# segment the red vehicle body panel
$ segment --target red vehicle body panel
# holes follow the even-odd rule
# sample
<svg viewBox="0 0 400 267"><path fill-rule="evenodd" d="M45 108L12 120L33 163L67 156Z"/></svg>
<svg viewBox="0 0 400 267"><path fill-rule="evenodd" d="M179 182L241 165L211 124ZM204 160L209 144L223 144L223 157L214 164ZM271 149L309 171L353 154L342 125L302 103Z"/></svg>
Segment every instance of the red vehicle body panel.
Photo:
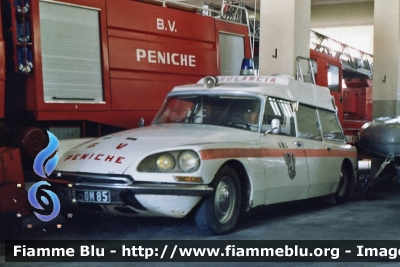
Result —
<svg viewBox="0 0 400 267"><path fill-rule="evenodd" d="M310 58L317 62L318 70L317 74L315 74L316 84L323 86L329 87L328 82L328 72L330 65L336 66L339 70L339 86L335 90L331 90L331 93L334 97L336 105L338 109L338 116L346 136L347 142L353 144L358 142L358 132L365 123L372 120L372 80L367 77L344 77L342 65L340 59L323 53L312 50L310 50ZM345 88L342 87L345 83Z"/></svg>
<svg viewBox="0 0 400 267"><path fill-rule="evenodd" d="M349 135L357 136L358 132L363 125L367 122L372 121L372 80L365 78L350 78L345 80L347 88L343 88L344 98L344 119L342 123L343 128L347 131Z"/></svg>
<svg viewBox="0 0 400 267"><path fill-rule="evenodd" d="M167 93L176 85L197 82L201 77L220 74L219 43L219 32L226 32L242 36L245 41L245 48L244 55L249 58L250 54L248 31L246 26L218 20L191 12L162 7L157 5L127 0L59 0L65 3L93 8L99 11L103 89L103 101L99 103L65 103L45 102L44 97L43 72L40 29L39 0L31 0L31 7L32 35L34 66L34 71L26 77L26 85L22 85L26 95L21 106L33 115L35 120L39 122L64 121L87 121L124 128L136 127L141 117L149 124L161 105ZM4 91L1 87L2 77L0 71L0 105L4 106Z"/></svg>

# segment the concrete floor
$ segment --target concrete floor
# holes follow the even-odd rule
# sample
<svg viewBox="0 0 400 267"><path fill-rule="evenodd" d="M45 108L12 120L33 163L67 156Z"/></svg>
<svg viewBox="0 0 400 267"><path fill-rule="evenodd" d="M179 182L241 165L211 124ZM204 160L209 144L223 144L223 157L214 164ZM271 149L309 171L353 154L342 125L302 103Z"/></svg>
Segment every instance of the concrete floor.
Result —
<svg viewBox="0 0 400 267"><path fill-rule="evenodd" d="M372 194L368 201L361 192L356 193L352 201L340 205L328 204L322 199L314 199L255 209L241 217L235 231L231 234L220 236L205 236L197 230L192 218L177 219L157 218L138 218L102 217L79 225L69 224L60 217L48 223L44 223L32 216L24 219L21 227L11 227L8 232L10 239L37 240L64 240L173 240L398 240L400 236L400 185L395 183L388 189L381 189ZM264 262L243 264L244 263L150 263L142 262L135 263L51 263L52 266L113 266L186 266L249 266L372 266L395 266L390 263L282 263L269 263ZM47 263L4 263L4 246L0 250L0 265L28 267L41 266ZM30 223L33 225L32 229L27 229L26 225ZM56 228L57 223L63 224L61 229ZM0 245L4 245L4 241Z"/></svg>

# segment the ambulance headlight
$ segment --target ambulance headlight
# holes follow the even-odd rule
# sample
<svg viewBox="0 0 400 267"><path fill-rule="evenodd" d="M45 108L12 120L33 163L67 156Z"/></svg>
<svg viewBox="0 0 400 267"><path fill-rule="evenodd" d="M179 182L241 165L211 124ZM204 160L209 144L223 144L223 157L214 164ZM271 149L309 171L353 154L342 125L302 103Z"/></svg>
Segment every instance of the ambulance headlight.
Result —
<svg viewBox="0 0 400 267"><path fill-rule="evenodd" d="M156 162L157 168L160 172L169 172L174 169L176 162L174 156L168 153L163 153L158 157Z"/></svg>
<svg viewBox="0 0 400 267"><path fill-rule="evenodd" d="M179 168L184 172L188 173L189 172L193 172L197 170L200 164L200 160L199 155L195 152L191 150L186 150L188 151L184 151L179 155L178 162Z"/></svg>
<svg viewBox="0 0 400 267"><path fill-rule="evenodd" d="M186 173L195 172L199 168L200 164L200 157L195 151L191 150L177 150L171 151L158 153L150 155L143 159L139 164L137 168L137 172L166 173Z"/></svg>

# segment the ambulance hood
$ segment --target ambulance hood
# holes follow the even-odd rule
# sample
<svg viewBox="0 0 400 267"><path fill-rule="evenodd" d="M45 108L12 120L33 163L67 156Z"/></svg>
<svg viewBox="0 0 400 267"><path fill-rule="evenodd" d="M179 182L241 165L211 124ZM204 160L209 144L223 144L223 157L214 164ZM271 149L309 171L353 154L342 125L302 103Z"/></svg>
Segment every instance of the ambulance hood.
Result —
<svg viewBox="0 0 400 267"><path fill-rule="evenodd" d="M55 171L95 173L108 174L123 174L128 167L133 164L138 165L142 159L149 155L169 150L190 149L200 148L206 144L234 142L245 143L253 141L257 133L224 127L206 125L186 124L163 124L124 131L98 138L85 143L69 150L60 157L57 167Z"/></svg>

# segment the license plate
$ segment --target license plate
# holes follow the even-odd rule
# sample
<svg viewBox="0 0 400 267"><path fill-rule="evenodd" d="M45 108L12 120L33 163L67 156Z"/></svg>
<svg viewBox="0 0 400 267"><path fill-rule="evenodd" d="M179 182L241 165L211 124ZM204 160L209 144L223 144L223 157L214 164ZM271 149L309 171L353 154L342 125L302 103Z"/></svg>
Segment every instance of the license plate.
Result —
<svg viewBox="0 0 400 267"><path fill-rule="evenodd" d="M74 199L78 202L95 203L109 203L111 202L110 191L108 190L78 190L67 188L62 188L59 193L61 198L70 200Z"/></svg>
<svg viewBox="0 0 400 267"><path fill-rule="evenodd" d="M77 201L80 202L100 203L110 203L110 191L106 190L83 190L85 191L76 190Z"/></svg>

